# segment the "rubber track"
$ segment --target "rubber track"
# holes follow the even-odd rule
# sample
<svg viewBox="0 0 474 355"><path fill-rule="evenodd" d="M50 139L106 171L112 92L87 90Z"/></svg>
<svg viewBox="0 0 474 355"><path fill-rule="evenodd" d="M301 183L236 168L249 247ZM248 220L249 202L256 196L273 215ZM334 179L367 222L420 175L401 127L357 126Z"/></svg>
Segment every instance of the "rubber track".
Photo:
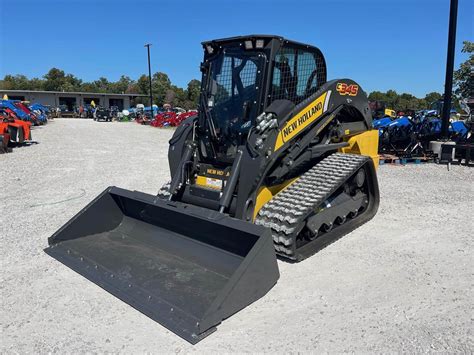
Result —
<svg viewBox="0 0 474 355"><path fill-rule="evenodd" d="M162 185L162 186L159 191L158 190L157 197L158 197L165 200L168 200L171 195L170 191L170 187L171 181L169 181Z"/></svg>
<svg viewBox="0 0 474 355"><path fill-rule="evenodd" d="M361 167L371 158L356 154L334 153L321 161L305 173L296 181L278 194L259 211L255 223L271 229L276 253L284 257L294 259L297 253L296 238L305 225L307 218L313 214L321 205Z"/></svg>

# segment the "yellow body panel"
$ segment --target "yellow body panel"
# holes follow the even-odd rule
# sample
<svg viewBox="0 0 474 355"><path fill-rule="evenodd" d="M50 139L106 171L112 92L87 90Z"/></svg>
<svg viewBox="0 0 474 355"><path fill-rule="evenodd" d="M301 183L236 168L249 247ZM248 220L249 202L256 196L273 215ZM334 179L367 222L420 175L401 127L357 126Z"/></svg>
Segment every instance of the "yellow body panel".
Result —
<svg viewBox="0 0 474 355"><path fill-rule="evenodd" d="M379 130L370 130L365 132L358 134L348 136L344 138L344 141L349 143L350 146L339 149L340 152L345 153L361 154L362 155L370 156L374 163L376 169L379 164L378 146L379 136Z"/></svg>
<svg viewBox="0 0 474 355"><path fill-rule="evenodd" d="M378 167L379 163L378 146L379 134L378 130L370 130L359 134L351 135L346 136L344 140L349 143L349 146L344 148L339 149L339 152L365 155L371 157L376 168ZM286 181L282 184L268 187L264 186L260 188L257 194L253 216L254 221L261 208L267 203L277 194L297 180L299 178L295 178Z"/></svg>
<svg viewBox="0 0 474 355"><path fill-rule="evenodd" d="M276 151L284 145L284 144L292 139L323 114L324 110L324 107L327 95L327 91L313 101L297 114L286 123L283 128L279 132L275 144L274 151Z"/></svg>
<svg viewBox="0 0 474 355"><path fill-rule="evenodd" d="M287 187L294 182L297 178L292 179L288 180L281 184L273 186L268 187L264 186L260 188L257 194L253 217L254 221L256 217L261 208L268 202L278 193Z"/></svg>
<svg viewBox="0 0 474 355"><path fill-rule="evenodd" d="M207 188L215 190L222 190L223 182L223 180L202 176L197 176L195 181L196 185Z"/></svg>

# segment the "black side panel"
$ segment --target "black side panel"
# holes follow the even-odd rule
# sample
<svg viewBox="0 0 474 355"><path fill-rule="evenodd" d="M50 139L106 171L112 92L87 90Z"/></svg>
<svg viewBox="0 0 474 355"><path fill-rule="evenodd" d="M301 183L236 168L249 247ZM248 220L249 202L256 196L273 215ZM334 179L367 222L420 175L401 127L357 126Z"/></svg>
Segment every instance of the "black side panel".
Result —
<svg viewBox="0 0 474 355"><path fill-rule="evenodd" d="M178 167L183 153L186 141L190 139L192 134L193 125L198 116L192 116L183 121L178 127L169 142L168 158L171 177L173 178Z"/></svg>
<svg viewBox="0 0 474 355"><path fill-rule="evenodd" d="M273 113L275 115L279 122L287 117L288 114L295 108L295 104L288 100L284 100L280 99L278 100L274 100L265 110L265 112L269 113Z"/></svg>

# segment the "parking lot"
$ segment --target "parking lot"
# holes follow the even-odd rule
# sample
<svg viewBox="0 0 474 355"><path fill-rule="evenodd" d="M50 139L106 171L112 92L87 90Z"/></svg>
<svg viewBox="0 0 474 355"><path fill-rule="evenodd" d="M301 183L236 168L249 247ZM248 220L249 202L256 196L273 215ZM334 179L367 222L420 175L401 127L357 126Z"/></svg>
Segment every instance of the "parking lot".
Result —
<svg viewBox="0 0 474 355"><path fill-rule="evenodd" d="M109 185L155 194L161 185L168 180L167 145L173 129L153 129L133 123L101 122L77 119L57 119L33 130L33 137L38 143L16 149L14 154L0 155L1 179L5 187L0 191L1 261L1 327L0 352L38 353L121 352L133 353L154 352L295 352L299 351L330 352L473 352L473 257L472 220L474 184L474 169L455 165L448 172L445 166L430 164L381 166L379 170L381 201L379 212L374 219L309 259L297 264L278 261L281 276L277 284L266 296L223 322L215 333L193 346L42 252L50 236Z"/></svg>

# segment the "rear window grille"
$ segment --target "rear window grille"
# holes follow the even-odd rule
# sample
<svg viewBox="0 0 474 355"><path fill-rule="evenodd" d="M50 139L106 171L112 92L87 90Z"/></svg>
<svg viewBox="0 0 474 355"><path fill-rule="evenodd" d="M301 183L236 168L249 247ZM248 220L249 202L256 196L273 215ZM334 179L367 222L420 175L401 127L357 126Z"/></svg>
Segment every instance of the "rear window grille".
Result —
<svg viewBox="0 0 474 355"><path fill-rule="evenodd" d="M287 99L297 104L313 94L325 82L325 67L322 57L317 53L306 51L299 49L282 47L276 55L274 64L270 102L279 99Z"/></svg>

